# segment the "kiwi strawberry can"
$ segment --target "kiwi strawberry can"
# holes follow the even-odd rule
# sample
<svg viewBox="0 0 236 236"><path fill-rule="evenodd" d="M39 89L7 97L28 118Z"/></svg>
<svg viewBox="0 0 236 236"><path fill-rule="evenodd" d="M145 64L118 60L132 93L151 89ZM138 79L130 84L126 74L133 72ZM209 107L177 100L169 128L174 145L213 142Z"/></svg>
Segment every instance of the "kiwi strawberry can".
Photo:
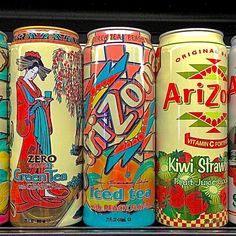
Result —
<svg viewBox="0 0 236 236"><path fill-rule="evenodd" d="M231 46L229 50L229 80L228 84L229 92L229 119L228 132L229 152L229 206L229 221L235 224L236 224L236 104L236 66L235 68L236 62L236 36L234 36L231 40Z"/></svg>
<svg viewBox="0 0 236 236"><path fill-rule="evenodd" d="M9 219L9 142L8 144L9 136L9 114L8 110L9 106L9 100L8 87L9 83L8 78L8 51L7 36L2 32L0 32L0 224L6 223Z"/></svg>
<svg viewBox="0 0 236 236"><path fill-rule="evenodd" d="M225 225L228 219L227 212L227 100L227 50L223 40L223 33L214 29L200 28L187 28L167 32L161 35L159 46L156 52L157 60L157 126L157 153L156 172L157 192L157 219L160 223L171 226L184 227L216 227Z"/></svg>
<svg viewBox="0 0 236 236"><path fill-rule="evenodd" d="M11 112L10 116L11 126L11 152L10 165L11 169L10 220L14 226L29 226L38 227L53 226L57 227L71 225L80 221L82 217L81 211L82 203L82 174L81 135L80 131L82 110L82 77L81 48L78 42L79 37L77 33L67 29L48 26L30 26L16 29L14 33L14 39L10 47L10 64Z"/></svg>
<svg viewBox="0 0 236 236"><path fill-rule="evenodd" d="M154 167L155 145L155 78L154 74L155 64L155 52L151 43L151 37L148 32L140 29L121 27L112 27L96 29L88 33L88 38L84 53L84 153L85 162L84 167L84 206L83 219L86 224L92 226L115 227L137 227L151 225L155 219L154 203L155 199L155 178Z"/></svg>

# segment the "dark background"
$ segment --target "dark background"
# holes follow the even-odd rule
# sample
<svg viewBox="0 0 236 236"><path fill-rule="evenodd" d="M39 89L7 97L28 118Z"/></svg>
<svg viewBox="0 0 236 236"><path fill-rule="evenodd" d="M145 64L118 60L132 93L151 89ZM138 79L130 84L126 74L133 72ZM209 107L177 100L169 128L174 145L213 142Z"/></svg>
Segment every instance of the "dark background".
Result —
<svg viewBox="0 0 236 236"><path fill-rule="evenodd" d="M33 1L25 0L9 1L1 1L0 6L0 30L8 34L10 42L12 39L12 32L15 28L23 26L40 25L49 25L68 28L77 32L80 36L80 42L85 44L88 31L101 27L114 26L125 26L142 28L148 31L152 34L152 42L157 45L160 34L170 30L189 27L198 27L213 28L222 31L225 37L225 43L230 46L230 40L236 33L236 8L233 7L233 2L222 1L220 2L199 0L195 1L165 0L156 0L150 1L140 0L139 2L133 1L94 1L90 0L76 1L67 1L53 2L49 0Z"/></svg>

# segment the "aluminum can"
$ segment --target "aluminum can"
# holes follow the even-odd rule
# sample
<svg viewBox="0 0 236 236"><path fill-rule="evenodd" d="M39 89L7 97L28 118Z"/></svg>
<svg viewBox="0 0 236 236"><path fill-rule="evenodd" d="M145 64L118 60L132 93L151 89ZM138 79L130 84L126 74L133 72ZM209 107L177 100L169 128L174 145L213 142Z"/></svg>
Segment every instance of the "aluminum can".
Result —
<svg viewBox="0 0 236 236"><path fill-rule="evenodd" d="M157 220L162 224L179 227L217 227L225 225L228 219L227 208L228 179L227 174L228 167L227 152L227 60L228 56L226 47L223 41L223 33L214 29L200 28L187 28L166 32L160 36L160 43L156 52L157 58L157 81L156 85L157 91L157 141Z"/></svg>
<svg viewBox="0 0 236 236"><path fill-rule="evenodd" d="M9 96L8 91L9 86L8 75L8 51L7 36L2 32L0 32L0 224L6 223L9 219L9 141L8 143L9 137Z"/></svg>
<svg viewBox="0 0 236 236"><path fill-rule="evenodd" d="M229 199L229 221L235 224L236 224L236 111L235 107L236 101L236 70L235 66L236 60L236 37L234 36L231 40L231 45L229 48L229 80L228 84L229 100L229 119L228 132L229 154Z"/></svg>
<svg viewBox="0 0 236 236"><path fill-rule="evenodd" d="M10 201L11 207L10 221L15 226L27 226L38 227L52 226L57 227L75 224L81 220L82 194L82 160L81 145L82 89L82 54L78 34L73 31L67 29L48 26L27 26L14 30L14 39L10 47L10 64L11 112L10 117L12 142L10 163L11 173Z"/></svg>
<svg viewBox="0 0 236 236"><path fill-rule="evenodd" d="M229 199L228 213L229 217L229 221L234 224L236 224L236 187L236 152L233 150L231 150L229 164L229 174L228 178L229 182L229 195L228 199ZM229 141L230 143L230 140Z"/></svg>
<svg viewBox="0 0 236 236"><path fill-rule="evenodd" d="M155 145L155 78L154 74L155 64L155 52L151 43L151 37L149 33L141 29L121 27L109 27L94 30L88 33L88 39L85 47L83 60L84 66L84 157L85 161L84 170L84 210L83 217L85 224L92 226L113 227L136 227L149 225L153 223L155 219L154 205L155 197L155 178L154 167Z"/></svg>

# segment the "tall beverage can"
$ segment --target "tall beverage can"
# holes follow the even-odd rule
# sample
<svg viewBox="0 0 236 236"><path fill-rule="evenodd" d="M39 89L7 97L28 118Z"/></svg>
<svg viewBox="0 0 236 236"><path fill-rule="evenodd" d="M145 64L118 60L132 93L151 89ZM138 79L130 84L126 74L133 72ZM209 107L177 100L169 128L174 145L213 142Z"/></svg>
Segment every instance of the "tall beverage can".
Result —
<svg viewBox="0 0 236 236"><path fill-rule="evenodd" d="M2 32L0 32L0 224L6 223L9 219L9 141L8 143L9 137L9 98L8 89L9 85L8 76L8 51L7 36Z"/></svg>
<svg viewBox="0 0 236 236"><path fill-rule="evenodd" d="M78 41L79 37L77 33L68 29L46 26L30 26L16 29L14 33L14 39L10 48L10 61L11 113L10 118L11 124L12 142L10 163L11 173L11 188L10 200L11 208L10 221L15 226L54 226L58 227L75 224L81 220L82 192L82 164L81 143L82 91L82 63L81 48Z"/></svg>
<svg viewBox="0 0 236 236"><path fill-rule="evenodd" d="M160 43L156 52L157 58L157 112L158 116L157 123L157 177L157 220L162 224L179 227L217 227L225 225L228 219L227 208L227 170L228 166L227 153L227 50L223 40L223 33L214 29L200 28L187 28L164 33L160 37Z"/></svg>
<svg viewBox="0 0 236 236"><path fill-rule="evenodd" d="M151 37L149 33L141 29L121 27L112 27L96 29L88 33L88 39L84 51L84 156L85 160L84 171L84 209L83 218L85 223L91 226L114 227L136 227L150 225L155 221L154 205L155 197L154 184L155 180L154 167L155 143L155 78L154 74L155 64L155 53L151 41Z"/></svg>
<svg viewBox="0 0 236 236"><path fill-rule="evenodd" d="M229 221L235 224L236 224L236 37L234 36L231 40L231 46L229 50L229 80L228 84L229 94L229 119L228 131L229 153L229 206Z"/></svg>

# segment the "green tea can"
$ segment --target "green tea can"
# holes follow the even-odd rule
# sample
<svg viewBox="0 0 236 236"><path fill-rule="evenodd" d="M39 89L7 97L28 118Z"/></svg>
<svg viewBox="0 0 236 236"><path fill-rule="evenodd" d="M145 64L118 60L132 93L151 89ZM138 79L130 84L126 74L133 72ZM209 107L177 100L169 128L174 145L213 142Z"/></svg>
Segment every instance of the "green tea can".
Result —
<svg viewBox="0 0 236 236"><path fill-rule="evenodd" d="M11 110L10 115L12 139L10 163L11 173L10 203L11 207L10 221L14 226L31 227L59 227L71 225L79 222L82 218L82 163L81 142L82 88L82 52L77 33L68 29L49 26L30 26L18 28L14 32L14 39L10 47L10 64Z"/></svg>

